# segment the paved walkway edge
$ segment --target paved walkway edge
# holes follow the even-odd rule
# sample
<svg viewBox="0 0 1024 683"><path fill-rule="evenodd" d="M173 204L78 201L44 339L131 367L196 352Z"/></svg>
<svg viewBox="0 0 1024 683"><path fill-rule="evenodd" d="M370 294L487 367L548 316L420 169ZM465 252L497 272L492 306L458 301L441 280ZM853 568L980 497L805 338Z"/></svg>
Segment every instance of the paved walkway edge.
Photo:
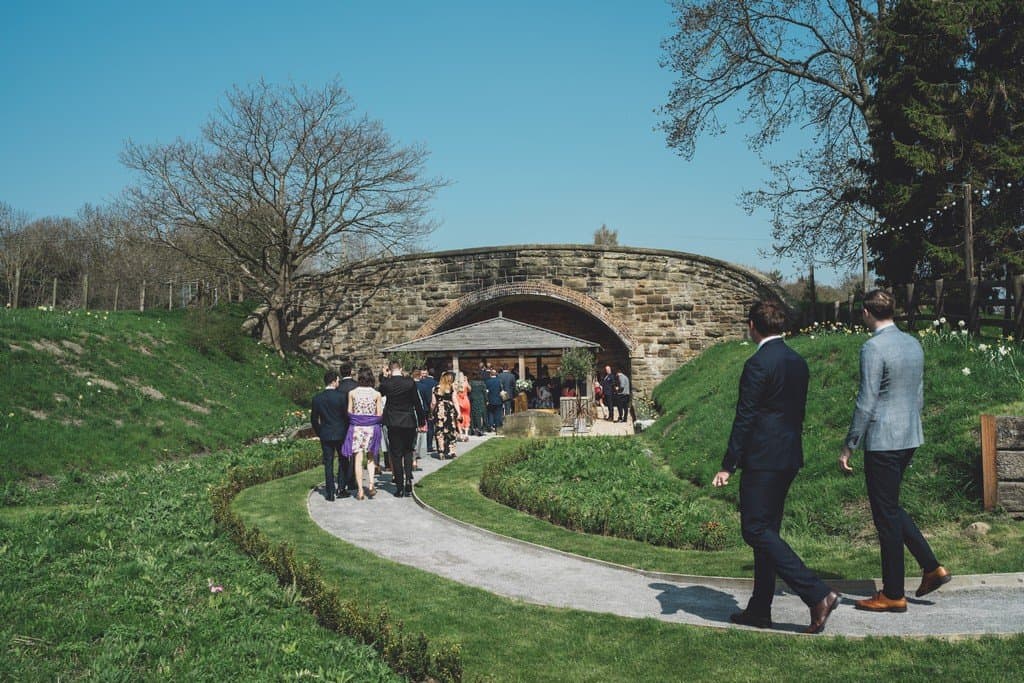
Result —
<svg viewBox="0 0 1024 683"><path fill-rule="evenodd" d="M417 495L414 486L413 499L422 509L450 523L487 534L511 543L542 550L585 562L634 573L646 577L664 581L698 584L714 588L752 590L753 578L689 575L652 571L568 552L498 533L451 516L429 505ZM992 574L959 575L954 572L953 580L942 587L943 592L989 588L1024 588L1024 572ZM882 589L882 580L878 578L866 579L847 579L825 580L829 586L840 592L871 593ZM908 576L905 581L910 590L920 581L920 576ZM779 590L788 588L779 580Z"/></svg>

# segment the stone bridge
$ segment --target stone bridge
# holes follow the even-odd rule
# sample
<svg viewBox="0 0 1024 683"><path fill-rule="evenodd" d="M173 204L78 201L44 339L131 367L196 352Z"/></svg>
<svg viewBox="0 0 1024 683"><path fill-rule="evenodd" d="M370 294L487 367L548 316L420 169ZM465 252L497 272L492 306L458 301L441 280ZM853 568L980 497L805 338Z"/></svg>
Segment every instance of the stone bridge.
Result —
<svg viewBox="0 0 1024 683"><path fill-rule="evenodd" d="M638 392L646 393L680 365L717 341L743 337L747 307L759 297L779 298L782 294L760 274L732 264L699 255L662 250L586 245L526 245L479 248L409 255L396 258L387 286L375 292L350 292L349 311L361 305L363 309L309 349L330 364L345 359L377 369L383 359L378 349L501 315L599 343L598 364L619 365L631 376ZM557 370L557 356L531 358L526 368L536 375ZM514 364L513 348L507 356L490 355L491 362ZM459 360L464 370L480 359L465 356Z"/></svg>

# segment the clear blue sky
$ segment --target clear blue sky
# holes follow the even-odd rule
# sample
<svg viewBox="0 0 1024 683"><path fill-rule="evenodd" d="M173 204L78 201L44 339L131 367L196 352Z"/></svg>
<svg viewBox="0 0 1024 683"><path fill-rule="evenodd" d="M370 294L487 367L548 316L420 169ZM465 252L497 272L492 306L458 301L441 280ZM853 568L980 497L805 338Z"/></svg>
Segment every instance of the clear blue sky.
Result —
<svg viewBox="0 0 1024 683"><path fill-rule="evenodd" d="M400 143L423 143L430 151L429 171L453 181L434 201L434 215L441 225L426 245L434 250L517 243L588 243L601 223L619 232L620 244L694 252L766 270L778 267L789 276L804 270L799 264L773 262L757 253L770 245L768 214L746 215L737 203L738 193L757 186L767 172L744 144L742 131L700 141L697 157L687 163L666 147L654 110L664 103L673 75L659 66L660 41L671 32L672 9L662 0L485 2L436 0L432 2L355 0L270 2L182 1L155 2L3 0L0 9L0 200L34 216L72 215L85 203L101 204L117 196L133 177L118 161L126 139L147 143L194 138L233 84L295 81L317 87L338 75L362 113L380 120Z"/></svg>

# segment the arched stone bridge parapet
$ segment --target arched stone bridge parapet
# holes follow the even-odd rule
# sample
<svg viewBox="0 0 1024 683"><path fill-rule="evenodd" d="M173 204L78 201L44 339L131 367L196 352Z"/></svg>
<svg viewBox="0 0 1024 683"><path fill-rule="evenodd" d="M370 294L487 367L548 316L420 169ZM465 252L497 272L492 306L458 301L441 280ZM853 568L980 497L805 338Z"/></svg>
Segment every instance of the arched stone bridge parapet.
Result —
<svg viewBox="0 0 1024 683"><path fill-rule="evenodd" d="M520 282L495 285L466 295L452 302L436 313L415 333L414 338L420 338L434 334L442 330L448 322L464 314L467 310L491 301L520 297L550 299L564 302L592 316L608 327L622 342L628 351L633 352L639 345L624 323L620 321L603 306L593 299L568 288L552 285L545 282Z"/></svg>
<svg viewBox="0 0 1024 683"><path fill-rule="evenodd" d="M494 316L501 310L508 317L600 343L599 362L623 365L632 374L637 390L644 393L686 361L720 340L741 338L745 332L745 316L750 303L762 297L782 298L782 292L759 273L705 256L664 250L586 245L517 245L404 255L391 260L389 277L384 287L350 288L342 312L357 313L308 349L330 363L343 359L377 368L382 358L379 349Z"/></svg>

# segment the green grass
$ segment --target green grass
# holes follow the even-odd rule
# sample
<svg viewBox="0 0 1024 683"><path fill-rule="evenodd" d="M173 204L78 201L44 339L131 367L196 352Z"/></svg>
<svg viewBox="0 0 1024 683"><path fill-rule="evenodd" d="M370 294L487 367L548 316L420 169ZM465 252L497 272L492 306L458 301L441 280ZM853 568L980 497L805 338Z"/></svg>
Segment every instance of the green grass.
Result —
<svg viewBox="0 0 1024 683"><path fill-rule="evenodd" d="M274 681L304 678L332 681L388 681L397 679L371 648L360 646L318 626L294 591L279 587L275 579L213 528L208 488L222 480L228 467L259 463L286 448L254 447L138 468L133 471L82 476L63 485L29 493L23 506L0 508L0 674L2 681L102 680L107 681ZM225 589L212 594L207 579Z"/></svg>
<svg viewBox="0 0 1024 683"><path fill-rule="evenodd" d="M239 325L245 312L237 306L222 309L203 320L186 320L182 311L153 311L145 313L68 312L0 309L0 472L6 500L13 495L8 484L15 480L121 468L236 445L302 419L291 396L300 397L305 403L318 383L319 371L306 361L285 362L236 331L236 343L224 343L221 336L226 325ZM221 339L218 348L199 348L204 338Z"/></svg>
<svg viewBox="0 0 1024 683"><path fill-rule="evenodd" d="M652 619L633 620L609 615L534 606L500 597L382 559L327 534L311 521L306 510L307 494L320 475L315 470L246 490L236 499L235 508L247 522L259 526L272 540L292 543L300 557L319 559L325 571L351 598L369 605L388 604L393 614L411 629L461 642L467 680L520 681L682 681L687 680L784 681L826 677L836 681L931 681L935 680L1004 681L1016 680L1018 663L1024 654L1024 636L979 639L956 643L934 640L813 638L719 630L669 624ZM475 450L444 468L480 469ZM447 494L457 498L467 493L473 476L464 476ZM431 475L417 485L426 493L437 475ZM388 519L381 518L381 533L387 533ZM505 447L493 441L495 450Z"/></svg>

